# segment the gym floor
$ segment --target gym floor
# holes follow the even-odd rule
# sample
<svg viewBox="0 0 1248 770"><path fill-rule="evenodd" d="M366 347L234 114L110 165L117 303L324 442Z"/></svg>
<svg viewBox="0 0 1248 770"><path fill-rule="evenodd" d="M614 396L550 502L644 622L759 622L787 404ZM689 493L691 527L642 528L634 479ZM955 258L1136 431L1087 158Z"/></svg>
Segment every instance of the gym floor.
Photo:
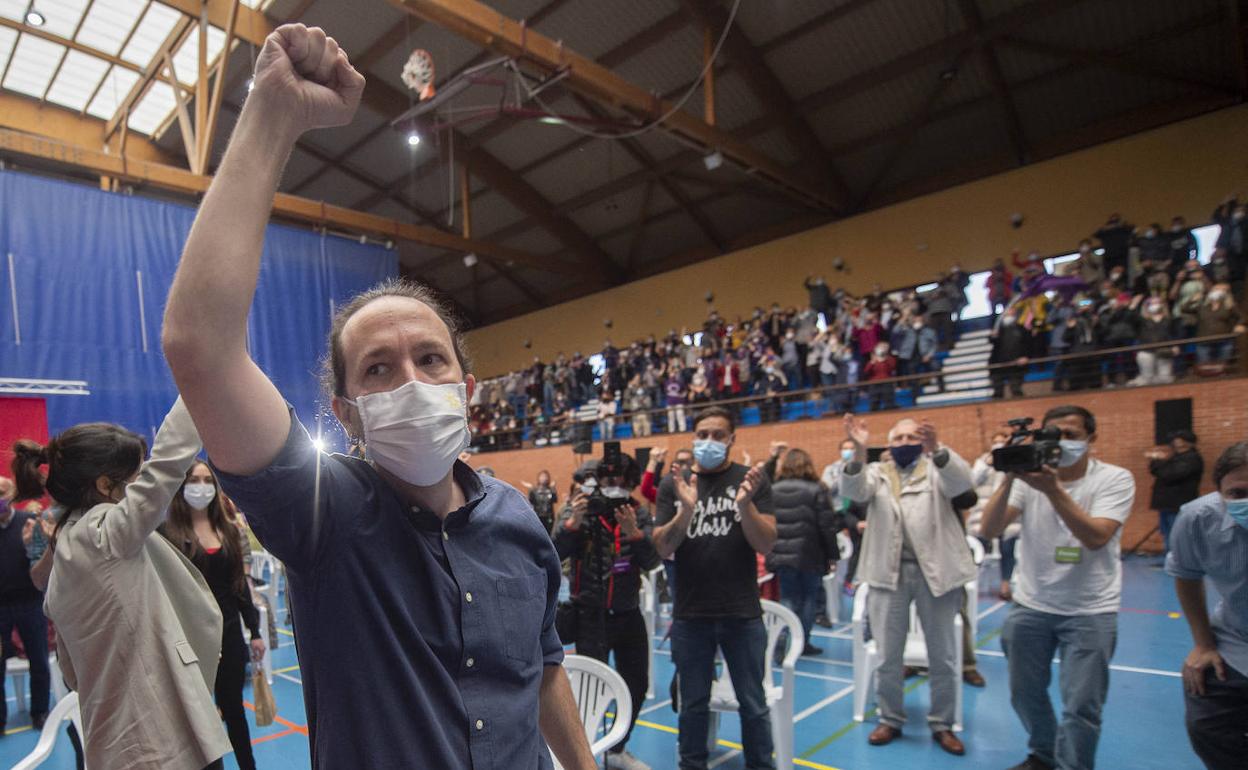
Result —
<svg viewBox="0 0 1248 770"><path fill-rule="evenodd" d="M817 627L815 644L823 648L823 656L799 661L795 711L797 766L825 770L865 770L869 768L984 769L1003 770L1026 757L1026 736L1010 706L1006 670L998 636L1008 608L996 598L986 574L979 602L978 665L987 682L986 689L964 688L966 757L947 756L930 738L924 722L930 692L923 677L909 680L906 697L910 720L902 738L887 747L870 747L866 740L873 719L861 724L852 720L852 676L848 597L842 598L841 622L830 630ZM1098 757L1100 767L1115 769L1198 770L1201 766L1190 747L1183 724L1183 702L1177 670L1192 644L1170 581L1159 569L1160 558L1138 557L1124 562L1123 608L1119 618L1119 636ZM282 646L272 654L276 677L273 687L279 715L274 726L251 729L258 766L264 770L305 769L309 763L302 694L293 641L286 627L281 627ZM663 622L656 633L656 698L647 701L628 748L656 770L676 767L676 716L671 709L666 688L672 673L668 643L662 643ZM11 681L5 683L10 712L9 727L0 745L0 768L11 766L34 747L37 738L25 713L16 713ZM720 751L712 757L711 767L744 768L739 749L739 725L734 715L721 719ZM73 752L63 730L57 746L44 768L74 770ZM226 758L227 769L237 767L231 755ZM1055 684L1051 695L1059 705Z"/></svg>

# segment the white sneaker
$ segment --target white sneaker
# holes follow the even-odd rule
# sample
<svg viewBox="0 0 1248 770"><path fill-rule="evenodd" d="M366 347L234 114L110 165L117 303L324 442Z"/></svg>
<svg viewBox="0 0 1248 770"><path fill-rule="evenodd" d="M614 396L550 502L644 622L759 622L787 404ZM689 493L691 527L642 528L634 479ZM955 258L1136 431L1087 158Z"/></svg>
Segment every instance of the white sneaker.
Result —
<svg viewBox="0 0 1248 770"><path fill-rule="evenodd" d="M650 766L640 760L627 751L616 753L606 752L606 767L610 770L651 770Z"/></svg>

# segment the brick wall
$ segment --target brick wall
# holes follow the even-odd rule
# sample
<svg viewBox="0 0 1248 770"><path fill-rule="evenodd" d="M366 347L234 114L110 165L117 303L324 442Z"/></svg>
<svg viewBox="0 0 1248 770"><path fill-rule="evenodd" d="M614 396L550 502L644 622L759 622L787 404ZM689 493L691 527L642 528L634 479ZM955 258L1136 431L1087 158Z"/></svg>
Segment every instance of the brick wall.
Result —
<svg viewBox="0 0 1248 770"><path fill-rule="evenodd" d="M1157 514L1148 507L1152 483L1143 453L1153 445L1153 403L1158 400L1193 398L1193 428L1206 463L1206 477L1201 491L1212 491L1210 478L1213 461L1231 443L1248 438L1248 378L1229 379L1133 389L1113 389L1100 392L1050 396L949 407L886 412L864 415L876 446L882 444L887 431L901 415L930 419L937 427L941 440L970 461L986 449L993 431L1003 426L1006 420L1026 415L1039 419L1049 407L1072 402L1093 411L1098 420L1098 439L1092 450L1099 459L1128 468L1136 475L1138 485L1134 511L1126 526L1123 540L1125 548L1133 545L1157 524ZM770 440L782 439L811 453L819 469L834 459L844 433L840 417L739 428L732 456L739 462L746 451L757 461L766 457ZM532 482L540 469L549 469L562 496L566 492L576 461L568 446L481 454L472 461L474 466L490 465L498 477L520 487L522 480ZM671 450L692 444L690 434L623 440L623 450L630 453L640 446L667 446ZM1160 551L1162 539L1155 535L1143 550ZM594 444L595 453L601 453L601 444Z"/></svg>

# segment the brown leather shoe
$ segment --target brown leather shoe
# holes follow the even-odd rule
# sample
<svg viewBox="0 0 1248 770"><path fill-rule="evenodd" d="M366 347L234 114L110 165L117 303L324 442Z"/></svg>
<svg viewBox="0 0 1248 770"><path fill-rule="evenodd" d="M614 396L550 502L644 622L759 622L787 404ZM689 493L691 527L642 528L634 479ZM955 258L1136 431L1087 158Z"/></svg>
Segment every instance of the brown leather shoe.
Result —
<svg viewBox="0 0 1248 770"><path fill-rule="evenodd" d="M970 686L978 688L982 688L986 686L986 682L983 676L975 669L971 669L963 672L963 681Z"/></svg>
<svg viewBox="0 0 1248 770"><path fill-rule="evenodd" d="M901 729L880 722L868 737L869 744L875 746L880 746L885 745L891 742L901 735Z"/></svg>
<svg viewBox="0 0 1248 770"><path fill-rule="evenodd" d="M965 754L965 748L963 743L955 736L953 731L946 731L933 732L932 737L939 744L942 749L951 754L960 756Z"/></svg>

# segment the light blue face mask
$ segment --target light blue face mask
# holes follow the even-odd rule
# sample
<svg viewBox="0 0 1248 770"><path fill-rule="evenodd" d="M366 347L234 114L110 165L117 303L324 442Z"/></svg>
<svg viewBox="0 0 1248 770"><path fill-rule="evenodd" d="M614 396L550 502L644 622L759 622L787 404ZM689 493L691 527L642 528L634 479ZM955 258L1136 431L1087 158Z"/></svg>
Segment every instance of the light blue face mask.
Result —
<svg viewBox="0 0 1248 770"><path fill-rule="evenodd" d="M1077 463L1085 454L1088 448L1088 442L1084 441L1063 439L1058 442L1061 448L1061 457L1059 461L1059 467L1070 467Z"/></svg>
<svg viewBox="0 0 1248 770"><path fill-rule="evenodd" d="M855 455L855 449L841 449L841 459L845 462L849 462L853 460Z"/></svg>
<svg viewBox="0 0 1248 770"><path fill-rule="evenodd" d="M1230 500L1225 500L1227 511L1231 518L1242 528L1248 529L1248 498L1244 499Z"/></svg>
<svg viewBox="0 0 1248 770"><path fill-rule="evenodd" d="M719 468L727 460L728 444L710 439L700 439L694 441L693 451L695 460L701 468L709 470Z"/></svg>

